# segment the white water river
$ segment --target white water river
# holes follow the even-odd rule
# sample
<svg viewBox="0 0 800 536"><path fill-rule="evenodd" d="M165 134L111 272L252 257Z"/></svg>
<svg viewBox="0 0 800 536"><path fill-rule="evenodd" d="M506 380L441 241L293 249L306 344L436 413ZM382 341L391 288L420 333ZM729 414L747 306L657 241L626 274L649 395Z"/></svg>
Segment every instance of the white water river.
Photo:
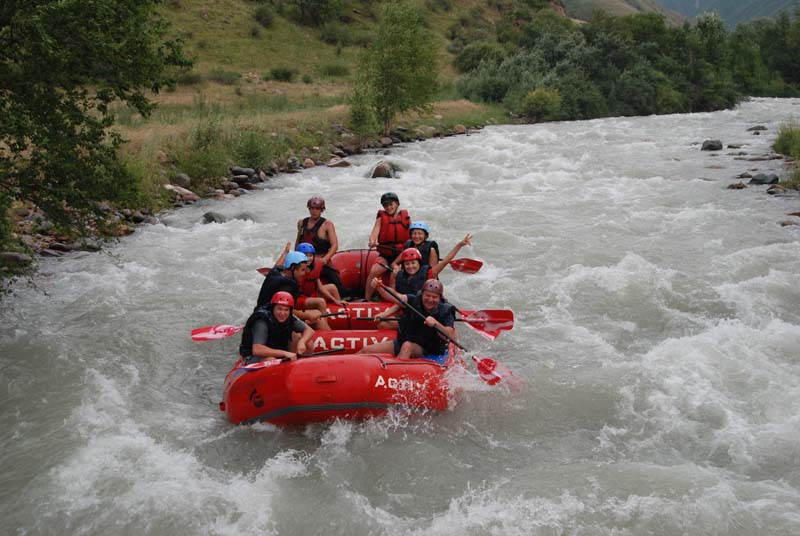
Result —
<svg viewBox="0 0 800 536"><path fill-rule="evenodd" d="M10 534L553 535L800 535L800 226L780 227L800 205L799 197L771 197L763 185L735 191L725 189L744 170L778 171L783 163L736 160L728 148L713 156L698 146L709 137L740 144L749 157L766 153L781 123L800 116L800 100L757 100L725 112L487 128L480 133L394 148L390 156L362 155L347 169L320 168L274 178L271 189L238 199L182 209L120 241L105 254L82 253L44 262L37 289L23 288L0 304L0 534ZM272 262L289 240L311 194L323 195L344 249L365 247L382 192L395 191L415 220L425 220L445 252L468 231L476 237L460 255L485 261L479 274L442 273L450 300L466 309L514 309L516 327L491 343L461 327L464 345L509 366L526 384L521 394L470 380L452 412L410 420L399 414L367 423L340 422L284 431L268 425L232 427L218 410L223 378L233 361L239 338L193 344L189 330L214 323L242 323L254 304L262 278L254 269ZM405 168L399 181L363 178L379 158L387 158ZM200 217L208 209L232 215L250 211L256 220L203 225ZM759 137L745 130L758 123L769 128Z"/></svg>

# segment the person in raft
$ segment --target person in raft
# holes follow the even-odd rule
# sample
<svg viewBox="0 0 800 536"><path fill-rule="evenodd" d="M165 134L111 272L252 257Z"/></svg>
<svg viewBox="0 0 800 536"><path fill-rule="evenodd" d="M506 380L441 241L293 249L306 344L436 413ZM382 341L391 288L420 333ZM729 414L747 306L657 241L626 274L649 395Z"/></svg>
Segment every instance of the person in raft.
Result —
<svg viewBox="0 0 800 536"><path fill-rule="evenodd" d="M278 291L286 291L290 293L296 303L295 315L315 329L326 330L330 329L326 319L322 315L326 313L326 304L324 298L305 298L301 301L297 300L300 296L300 284L303 280L308 270L308 260L305 254L297 251L291 251L291 243L287 243L286 247L276 262L275 266L267 273L261 287L257 300L256 308L266 305Z"/></svg>
<svg viewBox="0 0 800 536"><path fill-rule="evenodd" d="M457 334L454 327L456 308L443 300L443 285L439 280L429 279L424 283L421 291L413 295L399 295L404 304L397 303L388 309L374 317L377 324L396 313L407 304L425 315L424 319L412 312L405 313L400 319L397 340L378 343L363 347L358 353L393 353L399 358L405 359L426 356L438 356L445 353L448 340L440 334L437 328L457 341ZM379 287L380 281L376 278L375 285Z"/></svg>
<svg viewBox="0 0 800 536"><path fill-rule="evenodd" d="M333 283L323 284L320 278L322 272L323 266L315 256L315 249L313 245L309 243L303 242L296 247L296 250L306 255L308 262L308 269L302 282L300 282L300 291L303 296L313 298L322 297L326 302L333 303L346 308L347 302L343 301L337 287Z"/></svg>
<svg viewBox="0 0 800 536"><path fill-rule="evenodd" d="M337 270L328 265L329 260L338 251L338 240L334 224L321 215L326 209L324 197L314 196L307 201L307 206L310 216L297 221L297 234L295 242L296 251L301 243L309 243L313 245L315 250L316 261L320 266L322 279L335 285L341 295L345 291Z"/></svg>
<svg viewBox="0 0 800 536"><path fill-rule="evenodd" d="M402 266L393 274L392 287L402 294L414 294L420 291L426 280L437 279L439 274L449 263L463 247L471 244L472 234L467 234L445 257L432 266L424 262L425 257L415 246L404 250L399 257L399 261ZM385 301L388 295L382 288L378 287L378 292Z"/></svg>
<svg viewBox="0 0 800 536"><path fill-rule="evenodd" d="M405 209L399 211L399 199L396 193L388 192L382 195L380 201L383 208L377 212L376 221L370 234L368 244L370 248L376 247L379 255L368 276L365 291L365 300L371 300L375 292L374 279L380 277L384 271L383 265L391 264L400 254L406 241L410 239L409 229L411 224L411 218Z"/></svg>
<svg viewBox="0 0 800 536"><path fill-rule="evenodd" d="M243 365L264 360L291 359L296 361L298 353L302 354L307 351L308 344L315 331L291 313L296 301L289 292L279 291L272 296L268 305L257 308L248 319L243 330L239 351ZM293 333L301 333L297 342L293 341Z"/></svg>
<svg viewBox="0 0 800 536"><path fill-rule="evenodd" d="M404 245L403 250L405 250L412 247L418 249L422 257L422 263L431 266L435 266L438 262L440 258L439 246L436 241L429 240L430 231L428 225L424 222L418 221L411 224L409 228L410 238ZM398 260L395 260L395 265L399 266Z"/></svg>

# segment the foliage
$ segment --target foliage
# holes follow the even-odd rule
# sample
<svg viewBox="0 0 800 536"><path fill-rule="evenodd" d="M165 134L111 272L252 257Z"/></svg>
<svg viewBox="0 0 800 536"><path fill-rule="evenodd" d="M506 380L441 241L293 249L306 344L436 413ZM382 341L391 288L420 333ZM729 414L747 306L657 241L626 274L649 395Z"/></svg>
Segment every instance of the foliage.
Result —
<svg viewBox="0 0 800 536"><path fill-rule="evenodd" d="M264 78L267 80L272 80L286 82L291 82L297 74L298 74L296 70L288 67L277 67L270 69L269 75Z"/></svg>
<svg viewBox="0 0 800 536"><path fill-rule="evenodd" d="M800 160L800 123L792 122L781 126L779 133L773 145L775 152L792 157L796 160Z"/></svg>
<svg viewBox="0 0 800 536"><path fill-rule="evenodd" d="M144 91L156 91L170 84L170 68L189 66L178 43L167 38L168 27L154 14L155 0L96 0L89 2L42 0L35 3L21 0L6 0L0 13L0 133L0 190L4 203L10 198L31 202L38 206L59 229L81 233L103 226L109 216L98 208L99 201L135 204L140 196L136 180L118 158L116 152L122 141L120 136L110 131L114 118L110 105L121 100L145 117L153 108Z"/></svg>
<svg viewBox="0 0 800 536"><path fill-rule="evenodd" d="M499 44L482 41L481 42L471 43L462 50L453 61L454 66L463 73L473 70L483 61L493 62L496 63L502 60L506 54L505 50Z"/></svg>
<svg viewBox="0 0 800 536"><path fill-rule="evenodd" d="M259 24L265 28L269 28L273 26L274 20L274 14L270 6L264 5L260 5L256 7L253 15L255 19Z"/></svg>
<svg viewBox="0 0 800 536"><path fill-rule="evenodd" d="M377 32L377 38L362 57L361 68L364 74L362 90L382 124L385 133L389 132L392 121L396 115L409 110L425 111L436 94L437 84L437 52L433 36L426 28L422 13L410 4L403 2L390 2L383 6Z"/></svg>
<svg viewBox="0 0 800 536"><path fill-rule="evenodd" d="M558 91L544 88L539 88L527 94L522 101L521 109L518 111L529 121L534 122L556 118L560 111L562 99Z"/></svg>
<svg viewBox="0 0 800 536"><path fill-rule="evenodd" d="M274 156L269 143L262 133L250 130L240 132L234 148L234 153L237 165L254 168L263 168L271 161Z"/></svg>
<svg viewBox="0 0 800 536"><path fill-rule="evenodd" d="M286 14L297 22L301 24L312 26L320 26L324 21L336 18L340 13L342 9L342 0L289 0L290 8L286 10Z"/></svg>
<svg viewBox="0 0 800 536"><path fill-rule="evenodd" d="M218 67L211 70L208 75L208 79L223 85L234 85L240 78L239 73Z"/></svg>
<svg viewBox="0 0 800 536"><path fill-rule="evenodd" d="M322 75L326 76L337 77L347 76L350 74L349 70L345 65L337 64L328 64L322 66L321 71Z"/></svg>
<svg viewBox="0 0 800 536"><path fill-rule="evenodd" d="M372 103L368 93L368 87L363 79L358 81L348 100L349 108L349 128L358 136L359 146L363 146L364 140L369 136L374 134L379 130L380 126L378 119L372 106Z"/></svg>

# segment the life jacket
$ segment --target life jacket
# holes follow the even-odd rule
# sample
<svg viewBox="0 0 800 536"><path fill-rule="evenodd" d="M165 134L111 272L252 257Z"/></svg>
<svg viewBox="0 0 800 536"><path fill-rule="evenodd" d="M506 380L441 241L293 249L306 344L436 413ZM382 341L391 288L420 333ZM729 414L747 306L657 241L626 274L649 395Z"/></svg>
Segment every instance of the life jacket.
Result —
<svg viewBox="0 0 800 536"><path fill-rule="evenodd" d="M433 327L429 327L424 324L424 319L415 314L408 312L401 316L399 321L398 340L401 344L406 341L410 341L420 345L423 349L425 355L442 355L447 347L448 340L444 337ZM424 310L422 304L421 291L409 298L408 304L422 313L425 317L432 316L441 324L445 326L453 326L455 319L456 307L446 302L440 302L435 311L431 313Z"/></svg>
<svg viewBox="0 0 800 536"><path fill-rule="evenodd" d="M253 336L253 329L254 325L257 320L262 320L267 323L268 335L265 345L273 349L288 350L292 335L293 317L290 315L286 322L280 324L274 317L269 307L258 307L251 315L248 319L242 333L242 337L239 349L240 356L246 358L252 356Z"/></svg>
<svg viewBox="0 0 800 536"><path fill-rule="evenodd" d="M256 308L268 305L273 295L279 291L286 291L290 293L296 301L300 295L300 288L298 283L292 278L283 275L282 270L277 267L273 267L264 279L257 300Z"/></svg>
<svg viewBox="0 0 800 536"><path fill-rule="evenodd" d="M306 274L304 279L300 285L301 294L306 297L318 297L317 285L317 281L320 277L323 267L322 263L314 262L309 265L309 270Z"/></svg>
<svg viewBox="0 0 800 536"><path fill-rule="evenodd" d="M406 210L398 210L394 216L390 216L386 211L381 209L377 212L377 216L381 221L381 225L378 237L379 246L377 248L378 252L384 257L393 259L400 254L406 241L410 239L410 235L409 228L411 224L411 218Z"/></svg>
<svg viewBox="0 0 800 536"><path fill-rule="evenodd" d="M295 246L303 242L311 243L314 247L317 254L324 255L330 250L332 244L329 239L320 238L318 235L319 230L326 220L325 218L320 217L314 226L310 230L307 226L310 218L306 216L298 227L297 237Z"/></svg>
<svg viewBox="0 0 800 536"><path fill-rule="evenodd" d="M437 258L441 259L438 245L436 241L432 241L428 240L419 245L415 245L412 240L408 239L404 245L403 250L413 247L417 249L420 253L424 264L428 264L430 261L430 252L433 247L437 253Z"/></svg>
<svg viewBox="0 0 800 536"><path fill-rule="evenodd" d="M395 288L398 293L405 294L415 294L421 291L426 280L430 278L431 267L424 263L415 274L410 276L402 269L398 272L395 283Z"/></svg>

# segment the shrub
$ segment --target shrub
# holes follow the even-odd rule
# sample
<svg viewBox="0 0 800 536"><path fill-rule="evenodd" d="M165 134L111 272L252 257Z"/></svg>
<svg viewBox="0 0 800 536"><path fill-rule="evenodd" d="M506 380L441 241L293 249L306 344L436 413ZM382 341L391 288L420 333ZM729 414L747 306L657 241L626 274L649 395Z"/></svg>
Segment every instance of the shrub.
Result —
<svg viewBox="0 0 800 536"><path fill-rule="evenodd" d="M350 43L349 31L340 27L339 25L332 23L328 23L320 26L320 39L327 44L335 45L346 46Z"/></svg>
<svg viewBox="0 0 800 536"><path fill-rule="evenodd" d="M467 72L473 70L483 61L488 61L496 63L501 62L505 55L504 49L498 44L487 42L468 43L453 61L454 66L461 72Z"/></svg>
<svg viewBox="0 0 800 536"><path fill-rule="evenodd" d="M234 85L238 81L240 77L239 73L232 71L228 71L224 69L220 68L215 68L209 73L208 78L209 80L225 85Z"/></svg>
<svg viewBox="0 0 800 536"><path fill-rule="evenodd" d="M261 30L260 27L256 26L252 26L250 30L250 36L255 39L259 38L261 34Z"/></svg>
<svg viewBox="0 0 800 536"><path fill-rule="evenodd" d="M785 155L790 156L796 159L800 159L800 123L791 123L781 126L778 136L775 141L773 147L776 152Z"/></svg>
<svg viewBox="0 0 800 536"><path fill-rule="evenodd" d="M228 143L229 137L216 121L212 121L195 127L184 142L177 142L175 147L170 152L173 157L173 161L178 169L196 179L208 179L224 175L227 169L230 151Z"/></svg>
<svg viewBox="0 0 800 536"><path fill-rule="evenodd" d="M331 76L335 77L346 76L350 74L349 70L346 66L339 64L329 64L322 67L321 71L324 76Z"/></svg>
<svg viewBox="0 0 800 536"><path fill-rule="evenodd" d="M266 81L267 80L272 80L286 82L291 82L297 73L297 70L287 67L276 67L271 69L269 75L264 77Z"/></svg>
<svg viewBox="0 0 800 536"><path fill-rule="evenodd" d="M425 0L425 7L432 11L439 11L439 10L447 12L451 11L453 8L453 0Z"/></svg>
<svg viewBox="0 0 800 536"><path fill-rule="evenodd" d="M303 83L307 84L311 84L313 81L313 77L309 74L304 74L302 77L302 79Z"/></svg>
<svg viewBox="0 0 800 536"><path fill-rule="evenodd" d="M522 100L520 112L527 120L534 122L544 120L549 120L557 117L560 112L562 99L558 91L553 89L539 88L527 94Z"/></svg>
<svg viewBox="0 0 800 536"><path fill-rule="evenodd" d="M356 85L355 89L349 97L348 102L350 106L349 121L349 125L351 129L358 137L359 143L362 144L366 137L375 133L379 130L380 126L378 119L372 107L369 96L366 89L363 85Z"/></svg>
<svg viewBox="0 0 800 536"><path fill-rule="evenodd" d="M272 155L269 145L262 133L251 131L246 131L240 133L234 147L234 154L238 165L251 168L264 167L272 159Z"/></svg>
<svg viewBox="0 0 800 536"><path fill-rule="evenodd" d="M258 23L265 28L269 28L272 27L274 20L274 15L272 10L269 6L265 5L260 5L256 8L253 16Z"/></svg>
<svg viewBox="0 0 800 536"><path fill-rule="evenodd" d="M195 85L200 83L203 81L203 77L201 74L194 71L189 71L184 73L177 77L177 83L184 85Z"/></svg>

